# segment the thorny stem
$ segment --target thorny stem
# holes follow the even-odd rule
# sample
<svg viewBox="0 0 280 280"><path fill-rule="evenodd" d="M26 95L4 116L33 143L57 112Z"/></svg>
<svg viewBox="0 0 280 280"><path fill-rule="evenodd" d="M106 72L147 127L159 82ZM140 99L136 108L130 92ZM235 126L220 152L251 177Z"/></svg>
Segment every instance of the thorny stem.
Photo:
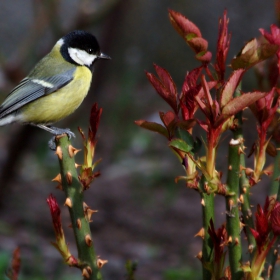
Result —
<svg viewBox="0 0 280 280"><path fill-rule="evenodd" d="M248 240L249 252L252 258L254 252L256 249L256 241L250 229L250 228L254 228L254 224L252 212L250 204L250 185L245 173L245 170L242 170L240 179L239 184L240 192L242 199L241 204L242 220L243 224L244 222L247 239ZM245 155L241 153L240 158L240 164L241 166L245 166Z"/></svg>
<svg viewBox="0 0 280 280"><path fill-rule="evenodd" d="M241 175L239 181L239 189L241 201L241 209L243 221L245 225L245 230L248 241L249 247L249 251L252 258L253 253L256 248L256 242L254 237L250 229L250 228L254 228L254 223L251 209L250 204L250 185L244 170L242 170ZM241 139L241 149L244 150L244 146L242 142L244 138L243 137L243 130L242 125L243 123L242 118L243 112L241 111L234 116L238 122L236 128L233 132L234 139ZM240 155L240 166L246 167L245 156L242 152ZM234 97L237 97L241 95L241 84L240 82L234 94Z"/></svg>
<svg viewBox="0 0 280 280"><path fill-rule="evenodd" d="M280 190L279 186L280 170L280 152L279 147L280 149L280 143L277 143L277 154L274 161L274 167L271 186L269 191L269 195L271 199L274 198L278 201L280 201ZM264 279L271 280L273 279L275 265L278 258L278 250L274 247L271 249L267 258L267 265L266 263L267 270L267 277ZM278 244L278 242L275 243ZM279 242L279 237L278 240Z"/></svg>
<svg viewBox="0 0 280 280"><path fill-rule="evenodd" d="M240 232L240 223L238 205L239 181L240 150L240 140L235 140L231 139L229 146L229 156L228 165L229 167L227 179L227 185L229 194L226 197L226 209L227 217L226 215L227 224L227 231L229 238L228 244L229 252L229 260L232 280L238 280L242 278L243 273L241 269L241 262L242 254Z"/></svg>
<svg viewBox="0 0 280 280"><path fill-rule="evenodd" d="M84 202L84 195L83 188L78 178L78 175L75 166L74 156L70 157L69 150L70 142L67 136L62 137L57 137L56 142L57 146L56 151L59 160L62 184L63 191L65 192L66 198L65 204L68 208L75 237L78 253L78 267L81 269L84 280L96 280L102 279L101 274L97 266L97 259L94 250L91 233L88 220L86 218L83 204Z"/></svg>
<svg viewBox="0 0 280 280"><path fill-rule="evenodd" d="M202 262L204 263L213 261L213 242L208 232L208 228L210 224L210 220L212 219L214 223L214 193L208 194L204 191L201 192L202 204L203 222L204 234L202 250ZM211 272L203 266L203 280L210 280L211 278ZM204 176L203 176L200 183L200 189L203 189L204 184L206 181Z"/></svg>
<svg viewBox="0 0 280 280"><path fill-rule="evenodd" d="M277 154L275 158L274 164L274 168L272 178L272 182L269 195L270 197L274 197L278 201L280 201L280 190L279 186L280 178L280 143L277 143L277 147L276 145L277 150Z"/></svg>

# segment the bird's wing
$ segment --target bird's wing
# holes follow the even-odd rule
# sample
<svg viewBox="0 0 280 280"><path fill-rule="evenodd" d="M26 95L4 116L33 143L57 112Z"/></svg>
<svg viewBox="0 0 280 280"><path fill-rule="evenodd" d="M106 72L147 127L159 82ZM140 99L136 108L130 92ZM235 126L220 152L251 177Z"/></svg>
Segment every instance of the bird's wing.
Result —
<svg viewBox="0 0 280 280"><path fill-rule="evenodd" d="M17 110L23 106L41 97L52 93L58 90L66 85L73 79L73 75L75 70L75 66L69 70L63 73L56 75L44 78L37 79L33 77L28 77L22 80L19 85L12 90L0 107L0 118L2 118L8 114L13 112Z"/></svg>

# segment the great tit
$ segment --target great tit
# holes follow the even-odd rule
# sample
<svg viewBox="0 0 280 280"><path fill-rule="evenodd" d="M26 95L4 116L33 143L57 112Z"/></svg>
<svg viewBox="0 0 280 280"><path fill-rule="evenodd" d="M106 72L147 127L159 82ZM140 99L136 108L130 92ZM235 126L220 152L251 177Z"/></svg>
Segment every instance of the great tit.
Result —
<svg viewBox="0 0 280 280"><path fill-rule="evenodd" d="M52 124L64 118L75 111L79 106L88 93L90 87L92 76L92 67L95 62L100 59L111 59L108 55L103 54L96 39L92 34L77 30L69 33L57 41L50 53L40 60L27 77L22 80L9 94L0 107L0 126L16 122L33 125L43 129L55 135L67 134L69 138L76 136L68 129L63 129L50 126ZM54 148L52 142L49 142L50 147Z"/></svg>

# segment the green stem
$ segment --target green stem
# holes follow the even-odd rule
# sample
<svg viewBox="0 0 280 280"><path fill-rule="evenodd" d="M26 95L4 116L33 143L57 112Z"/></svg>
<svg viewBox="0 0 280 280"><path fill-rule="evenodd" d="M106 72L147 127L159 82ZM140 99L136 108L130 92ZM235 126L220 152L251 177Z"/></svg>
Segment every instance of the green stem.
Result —
<svg viewBox="0 0 280 280"><path fill-rule="evenodd" d="M242 196L241 206L241 210L243 219L243 223L245 224L245 229L248 242L248 247L251 259L256 249L256 241L250 229L250 228L254 229L254 222L251 208L250 203L250 185L244 170L242 170L239 184L240 188L240 192ZM241 153L240 158L240 165L244 167L245 167L245 155Z"/></svg>
<svg viewBox="0 0 280 280"><path fill-rule="evenodd" d="M280 152L279 147L280 149L280 143L276 143L277 149L277 154L274 161L274 167L271 186L269 192L269 197L277 199L277 201L280 201L280 190L279 186L280 170ZM275 265L278 258L278 254L277 249L278 248L272 247L272 251L271 249L268 255L266 267L267 267L267 275L265 279L270 280L274 279L273 278ZM278 238L276 242L276 244L278 244L279 238Z"/></svg>
<svg viewBox="0 0 280 280"><path fill-rule="evenodd" d="M202 263L211 263L214 261L213 256L213 242L208 232L208 228L210 223L211 218L212 219L214 223L214 194L208 194L203 190L202 190L205 182L206 182L204 175L201 180L200 185L202 202L203 224L204 232L204 236L202 250ZM211 278L211 272L203 266L203 280L210 280Z"/></svg>
<svg viewBox="0 0 280 280"><path fill-rule="evenodd" d="M269 194L270 197L274 197L278 201L280 201L280 190L279 186L280 170L280 143L277 143L276 146L277 150L277 154L275 158L274 164L274 168L272 178L272 182Z"/></svg>
<svg viewBox="0 0 280 280"><path fill-rule="evenodd" d="M241 280L243 273L241 269L241 262L242 254L240 232L240 223L238 205L239 181L240 152L240 140L231 140L229 146L229 168L227 180L227 185L229 194L226 196L227 230L228 236L230 241L228 245L229 253L229 260L231 272L231 280Z"/></svg>
<svg viewBox="0 0 280 280"><path fill-rule="evenodd" d="M254 228L254 224L253 217L250 204L250 186L249 181L245 173L245 170L242 170L239 182L239 186L241 197L241 209L243 220L244 225L245 223L245 229L249 247L249 252L252 259L256 246L256 241L250 229L250 228ZM243 122L242 117L243 111L238 112L235 117L237 119L238 123L237 127L233 132L234 139L240 139L243 143L243 127L242 129ZM246 167L245 156L242 152L240 155L240 166ZM234 94L234 98L235 97L241 96L241 84L240 82ZM241 144L242 151L245 148L242 142Z"/></svg>
<svg viewBox="0 0 280 280"><path fill-rule="evenodd" d="M78 266L82 272L84 280L96 280L102 279L100 272L97 266L97 259L94 250L90 228L89 223L85 215L84 205L83 207L84 199L84 194L82 186L79 180L77 171L75 167L75 163L74 156L71 157L69 153L70 142L67 136L58 138L56 138L57 147L56 152L59 160L62 184L63 191L65 192L66 198L65 204L68 208L75 237L78 253Z"/></svg>

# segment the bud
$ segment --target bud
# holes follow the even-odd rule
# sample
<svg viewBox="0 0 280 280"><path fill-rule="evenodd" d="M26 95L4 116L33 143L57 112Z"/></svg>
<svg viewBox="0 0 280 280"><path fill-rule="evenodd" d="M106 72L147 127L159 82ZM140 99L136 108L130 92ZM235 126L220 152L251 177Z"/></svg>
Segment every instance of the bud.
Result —
<svg viewBox="0 0 280 280"><path fill-rule="evenodd" d="M47 198L47 202L49 206L52 218L52 220L55 232L57 238L59 237L60 239L63 235L63 231L61 223L61 215L60 217L61 212L59 207L55 198L52 194L50 194L48 200Z"/></svg>

